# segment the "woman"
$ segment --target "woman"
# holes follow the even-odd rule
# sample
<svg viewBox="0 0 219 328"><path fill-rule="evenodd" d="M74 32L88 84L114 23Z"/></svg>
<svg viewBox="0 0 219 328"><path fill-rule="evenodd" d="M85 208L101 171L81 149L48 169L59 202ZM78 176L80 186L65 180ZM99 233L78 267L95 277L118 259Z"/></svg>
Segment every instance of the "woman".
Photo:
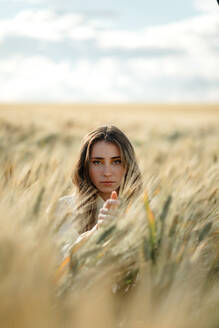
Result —
<svg viewBox="0 0 219 328"><path fill-rule="evenodd" d="M142 186L141 175L136 159L135 153L133 147L125 134L115 126L103 126L91 132L84 137L80 153L72 178L73 183L76 188L76 195L66 196L60 199L58 207L64 215L73 209L74 214L71 220L78 224L78 229L79 235L74 245L74 249L78 249L95 231L108 222L116 215L116 210L123 204L128 205L134 198L138 196Z"/></svg>

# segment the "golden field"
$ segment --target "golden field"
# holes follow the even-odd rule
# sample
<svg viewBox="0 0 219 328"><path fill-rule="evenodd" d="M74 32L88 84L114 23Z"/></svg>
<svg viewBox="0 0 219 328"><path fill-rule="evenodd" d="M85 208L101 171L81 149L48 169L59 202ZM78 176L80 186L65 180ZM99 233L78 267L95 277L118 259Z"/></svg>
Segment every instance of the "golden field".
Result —
<svg viewBox="0 0 219 328"><path fill-rule="evenodd" d="M0 109L0 211L1 215L0 244L0 327L74 327L78 328L89 327L171 328L184 327L217 327L219 323L219 235L219 105L36 105L13 105L1 104ZM118 222L114 222L91 238L77 253L73 254L63 276L57 281L56 276L59 263L59 246L56 240L56 226L60 223L52 211L48 212L48 207L54 208L58 198L73 191L70 176L79 152L81 138L92 129L105 124L116 125L126 133L133 144L143 173L145 193L127 213L118 217Z"/></svg>

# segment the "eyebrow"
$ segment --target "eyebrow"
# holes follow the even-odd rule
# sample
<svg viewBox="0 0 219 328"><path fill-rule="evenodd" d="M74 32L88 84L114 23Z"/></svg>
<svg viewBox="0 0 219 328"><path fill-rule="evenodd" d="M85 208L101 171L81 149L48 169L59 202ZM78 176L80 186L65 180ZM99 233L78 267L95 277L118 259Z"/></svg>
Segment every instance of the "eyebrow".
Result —
<svg viewBox="0 0 219 328"><path fill-rule="evenodd" d="M111 159L121 159L121 157L119 156L114 156L116 157L111 157ZM91 159L105 159L102 157L91 157Z"/></svg>

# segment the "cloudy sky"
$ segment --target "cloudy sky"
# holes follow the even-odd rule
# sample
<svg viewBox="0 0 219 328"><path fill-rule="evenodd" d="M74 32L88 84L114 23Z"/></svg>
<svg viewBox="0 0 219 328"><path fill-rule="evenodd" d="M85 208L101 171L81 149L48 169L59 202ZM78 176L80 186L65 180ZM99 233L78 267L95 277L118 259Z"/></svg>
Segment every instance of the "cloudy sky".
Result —
<svg viewBox="0 0 219 328"><path fill-rule="evenodd" d="M0 0L0 102L56 102L60 103L79 102L156 102L160 103L191 102L219 102L219 9L216 0L134 0L77 0Z"/></svg>

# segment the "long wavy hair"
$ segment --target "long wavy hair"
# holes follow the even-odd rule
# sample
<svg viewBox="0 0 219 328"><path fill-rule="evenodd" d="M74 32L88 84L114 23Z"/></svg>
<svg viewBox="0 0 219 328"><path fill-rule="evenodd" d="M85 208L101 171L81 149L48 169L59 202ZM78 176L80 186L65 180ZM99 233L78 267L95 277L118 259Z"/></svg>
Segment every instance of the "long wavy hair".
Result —
<svg viewBox="0 0 219 328"><path fill-rule="evenodd" d="M125 172L122 183L119 188L119 197L128 202L140 193L142 186L142 179L139 167L137 163L134 149L131 143L125 134L121 130L114 126L102 126L89 133L83 138L78 160L76 163L72 176L72 180L77 190L77 213L79 214L81 233L91 229L96 223L97 212L96 201L98 195L98 191L91 181L89 174L89 166L91 153L93 145L99 141L103 141L115 144L119 148L122 162L125 168Z"/></svg>

